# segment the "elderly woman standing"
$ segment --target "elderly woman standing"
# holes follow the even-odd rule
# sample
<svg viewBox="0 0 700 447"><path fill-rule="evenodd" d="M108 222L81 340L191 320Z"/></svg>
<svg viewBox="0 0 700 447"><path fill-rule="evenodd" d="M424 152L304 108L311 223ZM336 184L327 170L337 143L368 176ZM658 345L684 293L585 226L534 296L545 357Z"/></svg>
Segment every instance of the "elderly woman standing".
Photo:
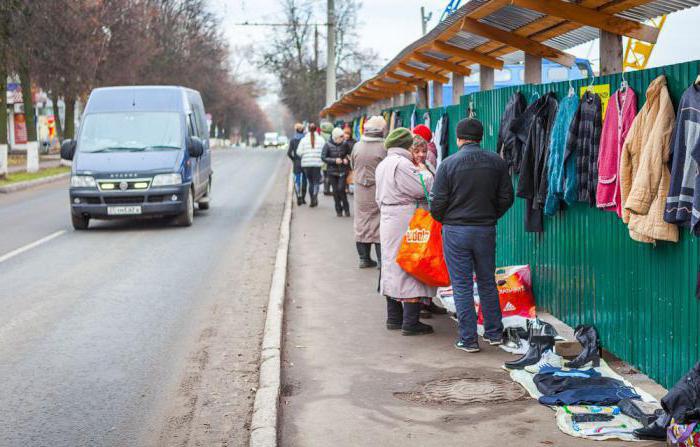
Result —
<svg viewBox="0 0 700 447"><path fill-rule="evenodd" d="M426 206L423 182L429 193L433 180L432 176L424 174L413 162L410 150L414 143L414 138L409 129L399 128L391 132L384 143L388 151L387 157L376 168L376 200L380 210L380 238L383 250L380 292L386 297L387 307L387 330L402 329L402 335L420 335L433 333L432 327L419 321L422 300L435 295L436 288L424 284L401 269L395 260L403 238L417 206Z"/></svg>
<svg viewBox="0 0 700 447"><path fill-rule="evenodd" d="M384 146L384 134L386 127L386 121L380 116L373 116L364 123L364 132L359 142L354 145L350 159L352 168L354 172L354 228L356 245L360 260L359 269L376 267L378 263L371 259L371 246L375 245L377 260L381 263L381 250L379 229L380 225L380 211L375 198L376 192L375 171L380 162L386 157L387 152Z"/></svg>

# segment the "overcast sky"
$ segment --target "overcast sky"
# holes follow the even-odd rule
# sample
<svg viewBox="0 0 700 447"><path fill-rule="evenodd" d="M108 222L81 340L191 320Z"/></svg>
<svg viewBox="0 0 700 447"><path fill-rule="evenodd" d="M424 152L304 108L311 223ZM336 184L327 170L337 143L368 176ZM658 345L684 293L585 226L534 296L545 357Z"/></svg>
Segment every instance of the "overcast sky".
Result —
<svg viewBox="0 0 700 447"><path fill-rule="evenodd" d="M428 28L434 27L449 0L365 0L358 14L360 42L361 48L372 48L379 53L381 59L377 65L382 66L402 49L421 36L420 7L425 5L426 11L434 13ZM258 46L269 36L271 29L267 27L245 27L235 25L242 22L279 22L282 18L281 0L210 0L212 8L220 17L227 37L233 46L250 45ZM650 62L650 67L691 60L700 59L700 43L698 27L700 23L700 7L669 15ZM598 57L598 46L597 41L593 44L585 44L568 51L579 57L588 57L596 64ZM324 21L326 0L308 0L310 4L317 5L318 21ZM259 76L255 67L242 67L247 76Z"/></svg>

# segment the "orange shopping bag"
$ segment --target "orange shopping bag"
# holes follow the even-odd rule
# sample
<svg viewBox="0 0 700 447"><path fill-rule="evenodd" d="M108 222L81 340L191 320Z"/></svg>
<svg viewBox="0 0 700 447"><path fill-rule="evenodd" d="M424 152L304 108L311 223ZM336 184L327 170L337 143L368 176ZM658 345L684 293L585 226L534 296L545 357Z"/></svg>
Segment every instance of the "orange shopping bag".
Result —
<svg viewBox="0 0 700 447"><path fill-rule="evenodd" d="M441 233L442 225L433 219L428 210L417 208L412 218L397 255L396 261L402 269L425 284L432 286L442 287L450 285L450 279L444 258ZM423 185L426 196L429 202L427 191Z"/></svg>

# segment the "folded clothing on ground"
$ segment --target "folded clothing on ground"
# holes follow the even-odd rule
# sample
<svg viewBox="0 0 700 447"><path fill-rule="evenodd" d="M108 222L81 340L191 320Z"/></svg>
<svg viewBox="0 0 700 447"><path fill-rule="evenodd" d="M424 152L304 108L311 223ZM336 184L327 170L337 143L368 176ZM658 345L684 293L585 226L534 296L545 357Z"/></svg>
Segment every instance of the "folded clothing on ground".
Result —
<svg viewBox="0 0 700 447"><path fill-rule="evenodd" d="M541 367L539 374L551 374L557 377L578 377L582 378L601 377L601 373L597 371L593 368L587 370L571 369L565 369L554 367L549 366Z"/></svg>
<svg viewBox="0 0 700 447"><path fill-rule="evenodd" d="M622 381L608 377L594 376L583 377L555 375L553 371L548 373L538 373L533 380L538 390L543 394L538 401L544 405L575 405L579 404L600 405L615 405L621 400L627 398L640 398L633 388L626 386Z"/></svg>

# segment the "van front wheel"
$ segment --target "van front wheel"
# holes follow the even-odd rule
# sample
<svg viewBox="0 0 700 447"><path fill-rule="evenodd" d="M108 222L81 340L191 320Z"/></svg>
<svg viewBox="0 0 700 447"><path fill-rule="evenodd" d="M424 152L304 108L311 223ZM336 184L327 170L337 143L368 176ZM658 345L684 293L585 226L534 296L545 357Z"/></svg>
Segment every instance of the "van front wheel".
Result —
<svg viewBox="0 0 700 447"><path fill-rule="evenodd" d="M84 230L88 229L89 225L90 218L86 216L78 215L78 216L71 214L72 225L75 230Z"/></svg>
<svg viewBox="0 0 700 447"><path fill-rule="evenodd" d="M191 187L188 191L186 202L186 209L179 215L175 219L174 223L178 226L183 226L187 227L192 225L194 218L194 198L193 193Z"/></svg>

